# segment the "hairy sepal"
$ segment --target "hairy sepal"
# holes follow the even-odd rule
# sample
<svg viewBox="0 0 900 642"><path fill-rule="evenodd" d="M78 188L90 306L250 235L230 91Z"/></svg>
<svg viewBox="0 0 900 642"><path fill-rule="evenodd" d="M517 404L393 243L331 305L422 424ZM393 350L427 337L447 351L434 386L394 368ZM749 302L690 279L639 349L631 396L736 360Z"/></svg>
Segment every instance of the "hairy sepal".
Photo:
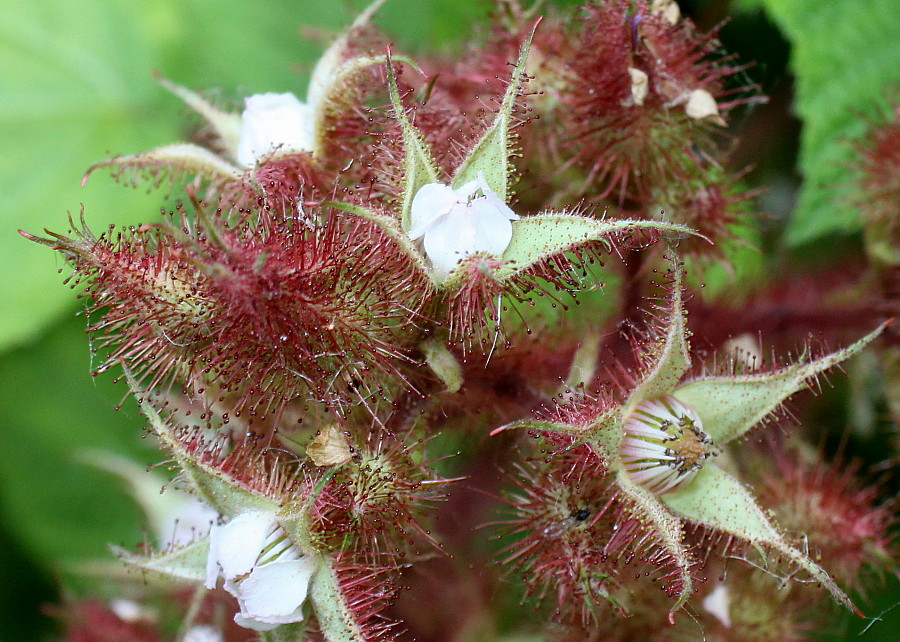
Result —
<svg viewBox="0 0 900 642"><path fill-rule="evenodd" d="M323 634L328 642L361 642L366 639L365 634L347 603L341 590L338 578L332 563L329 559L323 557L321 565L314 575L310 587L310 597Z"/></svg>
<svg viewBox="0 0 900 642"><path fill-rule="evenodd" d="M400 212L400 221L403 232L408 234L411 228L411 207L413 199L421 187L427 184L439 182L437 169L429 149L422 135L411 123L401 102L397 81L393 69L392 58L388 54L386 68L389 94L395 116L401 128L404 148L403 177L403 185Z"/></svg>
<svg viewBox="0 0 900 642"><path fill-rule="evenodd" d="M158 74L154 74L162 86L183 100L185 104L201 116L212 129L216 136L220 148L231 158L236 157L237 149L240 138L242 119L241 114L237 113L227 112L216 107L198 93L177 84Z"/></svg>
<svg viewBox="0 0 900 642"><path fill-rule="evenodd" d="M395 242L397 246L415 268L430 281L433 281L433 274L421 252L417 249L416 244L400 226L395 218L388 215L378 213L358 205L343 202L329 201L322 204L325 207L329 207L346 212L375 224L390 238Z"/></svg>
<svg viewBox="0 0 900 642"><path fill-rule="evenodd" d="M352 96L357 86L360 76L371 67L387 62L387 56L360 56L349 59L338 68L320 95L313 99L313 87L311 83L308 94L308 102L315 107L313 129L314 133L313 144L313 157L319 157L325 149L330 130L328 119L333 114L340 114L345 96Z"/></svg>
<svg viewBox="0 0 900 642"><path fill-rule="evenodd" d="M482 175L490 188L495 192L500 199L506 202L509 196L510 170L510 158L514 150L510 135L512 114L526 67L529 52L534 32L534 28L522 44L516 65L499 110L494 120L457 169L452 181L452 188L457 189Z"/></svg>
<svg viewBox="0 0 900 642"><path fill-rule="evenodd" d="M740 482L714 464L708 464L702 468L691 482L672 492L663 495L658 498L676 514L686 519L718 531L728 533L757 546L768 547L787 557L790 561L806 571L829 591L835 600L856 613L856 608L846 594L837 585L832 578L807 555L789 544L771 523L753 497Z"/></svg>
<svg viewBox="0 0 900 642"><path fill-rule="evenodd" d="M111 157L90 166L81 181L85 183L92 173L99 168L110 167L116 170L125 170L132 169L156 174L165 169L170 176L184 173L200 177L216 185L239 179L243 172L238 168L211 151L202 147L189 143L176 143L155 148L138 154Z"/></svg>
<svg viewBox="0 0 900 642"><path fill-rule="evenodd" d="M869 334L845 348L808 363L798 363L768 373L726 377L713 377L694 380L676 389L673 394L676 398L692 407L698 414L707 433L717 444L724 444L739 438L779 408L789 396L807 387L822 373L858 353L883 332L889 321Z"/></svg>
<svg viewBox="0 0 900 642"><path fill-rule="evenodd" d="M561 213L546 213L520 219L514 222L512 240L502 256L504 264L494 272L499 279L513 278L565 252L576 249L587 244L600 242L608 246L610 235L641 229L678 234L691 234L693 230L678 224L656 221L634 220L621 220L609 221Z"/></svg>
<svg viewBox="0 0 900 642"><path fill-rule="evenodd" d="M109 546L112 553L129 567L142 571L160 575L171 580L193 582L203 582L206 576L206 568L210 545L208 536L193 541L186 545L159 552L152 552L146 555L136 554L116 546Z"/></svg>
<svg viewBox="0 0 900 642"><path fill-rule="evenodd" d="M648 490L633 483L624 472L619 472L616 479L619 489L626 497L634 517L639 521L643 529L651 533L657 544L671 559L676 568L677 581L669 580L672 585L677 587L677 598L669 613L669 621L674 623L674 613L682 608L693 592L693 579L690 571L694 563L683 543L684 534L680 520L660 501L660 497Z"/></svg>
<svg viewBox="0 0 900 642"><path fill-rule="evenodd" d="M673 258L671 272L671 295L669 308L666 312L668 320L663 336L656 349L657 353L650 355L648 368L641 382L631 394L626 405L626 414L643 401L652 398L668 394L675 388L690 366L689 346L683 297L683 265L677 258Z"/></svg>
<svg viewBox="0 0 900 642"><path fill-rule="evenodd" d="M181 470L187 487L202 500L224 515L231 517L239 513L252 510L275 511L279 508L278 503L267 497L252 491L226 473L203 461L182 442L176 433L163 419L147 398L149 393L140 389L132 373L126 369L125 373L132 391L140 406L142 412L150 422L152 428L166 449L171 452Z"/></svg>
<svg viewBox="0 0 900 642"><path fill-rule="evenodd" d="M337 37L319 58L312 72L306 97L309 104L316 105L329 93L335 77L339 75L343 63L343 59L348 49L351 37L370 22L373 15L387 0L376 0L359 14L351 25Z"/></svg>

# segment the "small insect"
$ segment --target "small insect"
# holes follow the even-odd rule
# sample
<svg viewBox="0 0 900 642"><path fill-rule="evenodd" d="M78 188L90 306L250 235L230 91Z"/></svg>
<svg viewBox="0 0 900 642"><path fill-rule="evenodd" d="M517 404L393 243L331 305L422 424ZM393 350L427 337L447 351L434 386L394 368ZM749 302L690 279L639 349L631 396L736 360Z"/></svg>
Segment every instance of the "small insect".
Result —
<svg viewBox="0 0 900 642"><path fill-rule="evenodd" d="M572 511L568 517L556 521L543 529L542 534L547 537L558 537L579 525L579 523L586 521L591 516L591 510L586 508L580 508Z"/></svg>

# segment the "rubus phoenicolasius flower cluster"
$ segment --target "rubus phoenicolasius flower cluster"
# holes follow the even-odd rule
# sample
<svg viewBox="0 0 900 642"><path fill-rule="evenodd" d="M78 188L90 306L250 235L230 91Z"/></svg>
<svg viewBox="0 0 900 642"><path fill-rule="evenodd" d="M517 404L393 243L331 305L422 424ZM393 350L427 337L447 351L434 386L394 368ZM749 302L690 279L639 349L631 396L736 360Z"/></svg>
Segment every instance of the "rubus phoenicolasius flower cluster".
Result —
<svg viewBox="0 0 900 642"><path fill-rule="evenodd" d="M120 371L177 473L175 482L216 516L190 538L136 551L113 549L123 563L167 587L148 598L184 604L180 632L229 639L255 631L265 640L467 639L465 631L548 631L542 639L627 639L636 629L681 635L686 618L739 639L753 639L758 613L782 612L785 632L804 629L810 603L825 596L858 613L850 592L859 588L865 569L891 566L891 513L848 471L786 441L785 402L846 360L878 343L890 321L873 322L837 351L806 347L799 356L767 359L748 353L701 354L707 323L688 324L689 273L699 265L727 261L720 246L753 220L750 195L727 164L724 128L732 111L763 99L711 34L701 33L671 0L590 0L576 12L543 16L513 0L499 1L487 36L456 61L395 53L371 24L383 0L373 3L322 53L303 99L292 93L251 94L235 112L160 76L160 83L204 119L206 146L182 141L101 161L90 168L168 186L180 204L159 221L94 235L84 213L67 234L24 235L63 254L73 269L68 281L85 295L98 372ZM853 521L838 542L829 510ZM750 436L766 436L768 454Z"/></svg>

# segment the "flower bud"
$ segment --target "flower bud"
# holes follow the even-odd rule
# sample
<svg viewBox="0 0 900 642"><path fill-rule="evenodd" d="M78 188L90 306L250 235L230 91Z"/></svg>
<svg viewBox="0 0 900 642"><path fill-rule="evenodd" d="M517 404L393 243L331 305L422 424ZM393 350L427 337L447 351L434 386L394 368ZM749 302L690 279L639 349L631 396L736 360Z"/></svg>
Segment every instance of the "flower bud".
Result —
<svg viewBox="0 0 900 642"><path fill-rule="evenodd" d="M258 160L274 151L291 152L310 151L313 147L313 109L308 105L300 101L291 93L278 94L267 93L253 95L245 99L245 108L242 115L240 137L237 150L237 161L245 167L252 167Z"/></svg>

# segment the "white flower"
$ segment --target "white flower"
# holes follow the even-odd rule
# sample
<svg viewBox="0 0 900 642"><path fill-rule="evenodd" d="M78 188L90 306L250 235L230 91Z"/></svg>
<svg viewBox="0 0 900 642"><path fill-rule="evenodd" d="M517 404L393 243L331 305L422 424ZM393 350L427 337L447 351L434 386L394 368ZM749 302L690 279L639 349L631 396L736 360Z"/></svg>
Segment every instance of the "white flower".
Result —
<svg viewBox="0 0 900 642"><path fill-rule="evenodd" d="M310 580L316 568L315 562L301 552L278 524L273 511L252 511L237 515L226 524L214 526L210 534L210 550L207 562L206 588L213 589L220 574L225 578L224 588L238 599L240 613L235 616L235 622L243 627L259 631L271 630L280 625L303 620L302 605L305 600Z"/></svg>
<svg viewBox="0 0 900 642"><path fill-rule="evenodd" d="M314 143L314 108L310 105L302 102L291 93L266 93L249 96L245 100L245 108L242 114L240 136L236 153L238 162L245 167L252 167L261 158L274 151L312 151Z"/></svg>
<svg viewBox="0 0 900 642"><path fill-rule="evenodd" d="M481 251L500 256L510 244L512 236L512 221L519 218L488 186L480 171L477 178L455 190L449 186L439 183L426 184L419 189L411 204L411 228L408 235L414 240L424 236L424 248L436 274L441 278L445 277L464 256ZM474 196L480 189L482 196Z"/></svg>

